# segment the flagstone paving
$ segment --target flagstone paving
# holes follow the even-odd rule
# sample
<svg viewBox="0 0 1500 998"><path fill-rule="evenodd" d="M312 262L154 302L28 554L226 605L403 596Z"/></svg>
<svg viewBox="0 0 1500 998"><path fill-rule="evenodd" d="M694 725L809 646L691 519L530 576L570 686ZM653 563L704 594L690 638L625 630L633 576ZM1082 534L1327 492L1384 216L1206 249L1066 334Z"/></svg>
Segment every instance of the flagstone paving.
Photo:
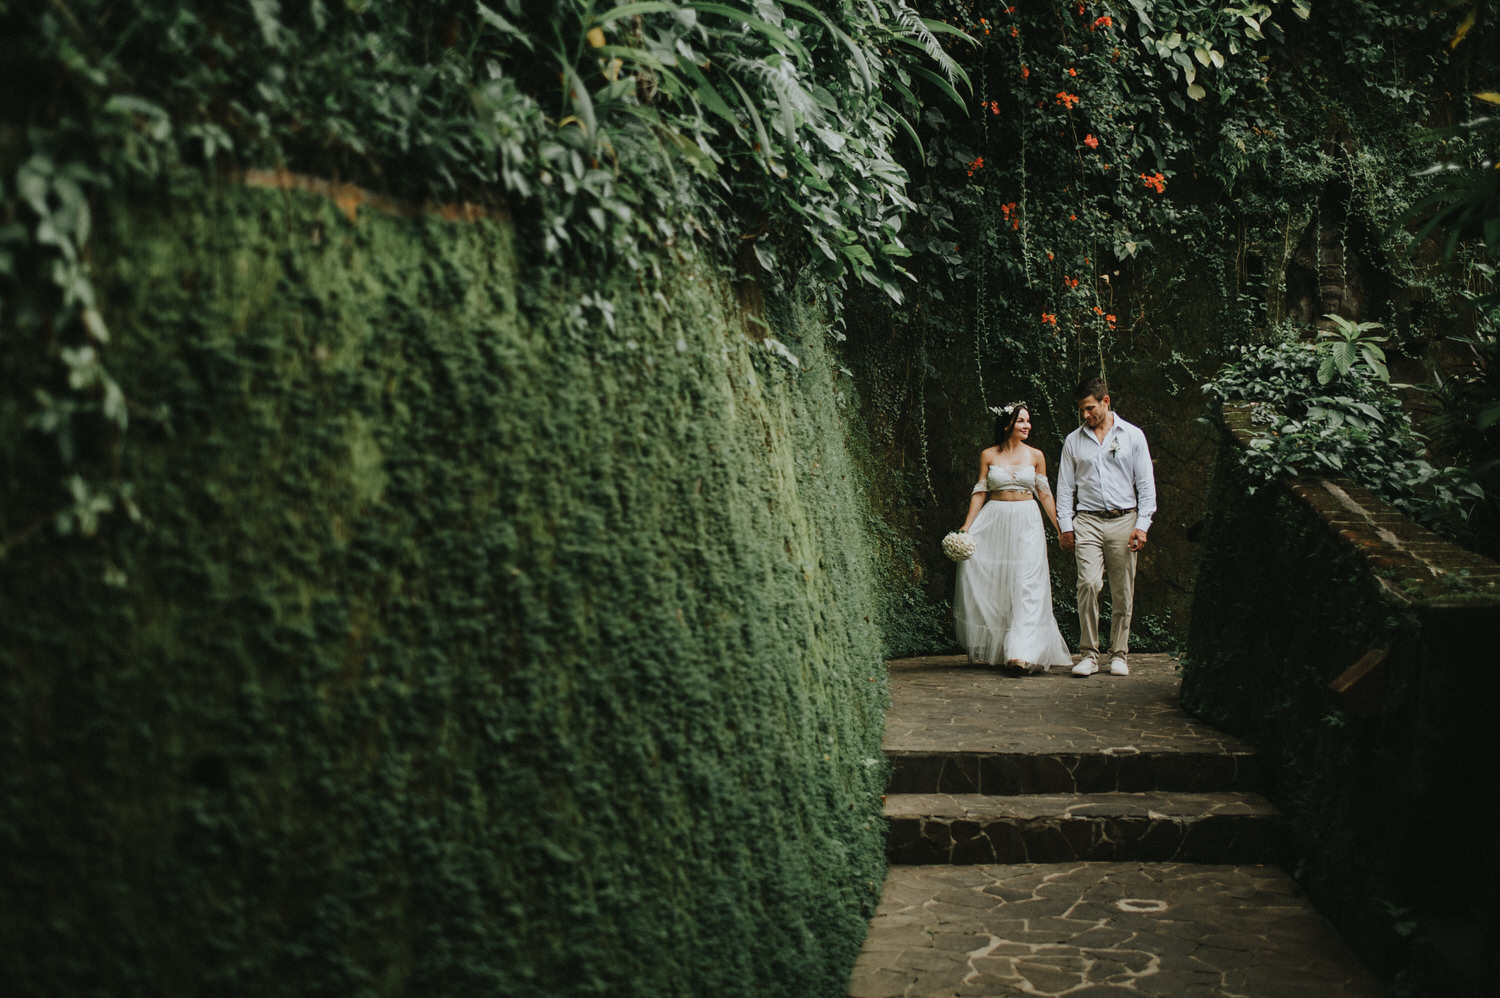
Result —
<svg viewBox="0 0 1500 998"><path fill-rule="evenodd" d="M1038 676L968 664L962 656L890 662L892 696L884 747L893 767L886 807L892 861L882 899L850 981L850 998L1037 995L1232 998L1374 998L1385 990L1274 861L1285 857L1284 823L1277 809L1256 792L1262 783L1253 748L1187 716L1177 703L1178 668L1169 655L1136 655L1130 677L1072 677L1065 669Z"/></svg>
<svg viewBox="0 0 1500 998"><path fill-rule="evenodd" d="M883 747L894 768L890 791L1000 794L1068 791L1257 789L1254 748L1188 716L1177 702L1178 666L1169 655L1135 655L1128 678L1100 674L1080 680L1062 667L1034 677L1011 670L967 665L962 655L895 660L889 666L892 696Z"/></svg>
<svg viewBox="0 0 1500 998"><path fill-rule="evenodd" d="M1276 868L1172 864L1085 863L892 867L868 939L856 965L849 991L851 998L934 998L950 996L1068 995L1077 998L1132 995L1168 998L1378 998L1384 989L1353 957L1333 928L1308 905L1289 876Z"/></svg>

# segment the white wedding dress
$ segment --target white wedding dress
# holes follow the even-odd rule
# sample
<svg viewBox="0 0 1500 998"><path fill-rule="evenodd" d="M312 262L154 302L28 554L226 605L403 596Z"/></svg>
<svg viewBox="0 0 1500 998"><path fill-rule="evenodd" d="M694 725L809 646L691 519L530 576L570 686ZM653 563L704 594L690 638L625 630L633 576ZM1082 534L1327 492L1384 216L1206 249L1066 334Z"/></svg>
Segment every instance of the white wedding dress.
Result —
<svg viewBox="0 0 1500 998"><path fill-rule="evenodd" d="M1054 617L1042 513L1038 501L987 501L969 528L976 552L958 565L954 609L957 637L973 662L995 664L1017 661L1036 666L1070 665L1072 660ZM991 466L984 484L989 491L1012 490L1035 494L1047 484L1037 482L1033 466Z"/></svg>

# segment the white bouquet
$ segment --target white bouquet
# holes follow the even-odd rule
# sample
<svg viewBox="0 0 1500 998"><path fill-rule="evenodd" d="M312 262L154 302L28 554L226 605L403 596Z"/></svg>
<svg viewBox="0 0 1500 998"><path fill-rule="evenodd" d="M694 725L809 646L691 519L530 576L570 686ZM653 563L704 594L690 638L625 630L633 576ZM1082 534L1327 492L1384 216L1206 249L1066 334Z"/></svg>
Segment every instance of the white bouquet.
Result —
<svg viewBox="0 0 1500 998"><path fill-rule="evenodd" d="M948 533L942 540L941 545L944 553L947 557L956 562L968 559L975 553L975 543L968 533L961 530Z"/></svg>

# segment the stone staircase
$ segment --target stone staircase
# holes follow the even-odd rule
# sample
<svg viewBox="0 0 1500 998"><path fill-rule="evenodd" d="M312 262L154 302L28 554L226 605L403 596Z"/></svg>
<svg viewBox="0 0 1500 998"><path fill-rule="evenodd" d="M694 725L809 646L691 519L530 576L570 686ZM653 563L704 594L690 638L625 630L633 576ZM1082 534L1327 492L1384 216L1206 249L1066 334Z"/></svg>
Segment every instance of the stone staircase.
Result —
<svg viewBox="0 0 1500 998"><path fill-rule="evenodd" d="M1288 833L1280 812L1258 792L1262 781L1253 749L1190 719L1175 706L1175 663L1167 657L1138 656L1134 676L1122 679L1100 675L1082 681L1063 672L1034 677L998 671L969 675L961 660L915 660L895 666L906 682L897 684L901 716L949 713L953 700L932 704L934 688L921 680L926 668L962 668L945 676L941 688L951 694L953 682L970 685L959 715L943 725L888 729L885 749L892 766L885 811L889 825L888 856L894 864L1059 862L1144 860L1207 863L1283 863L1288 855Z"/></svg>
<svg viewBox="0 0 1500 998"><path fill-rule="evenodd" d="M890 662L892 694L883 749L892 766L885 806L890 867L881 904L851 980L851 998L924 998L1029 994L1194 996L1375 998L1383 990L1281 868L1291 860L1287 822L1266 798L1254 748L1187 716L1177 703L1177 663L1167 655L1136 655L1130 677L1073 678L1064 671L1038 676L967 664L961 655Z"/></svg>

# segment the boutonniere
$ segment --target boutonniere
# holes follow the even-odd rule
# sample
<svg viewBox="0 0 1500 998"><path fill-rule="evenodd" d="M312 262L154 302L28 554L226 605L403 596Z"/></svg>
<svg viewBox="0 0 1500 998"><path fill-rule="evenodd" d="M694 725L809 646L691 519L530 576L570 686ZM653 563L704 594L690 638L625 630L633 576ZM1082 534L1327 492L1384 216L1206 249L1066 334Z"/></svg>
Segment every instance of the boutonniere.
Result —
<svg viewBox="0 0 1500 998"><path fill-rule="evenodd" d="M1117 435L1112 438L1107 450L1108 453L1113 456L1118 454L1121 447L1121 437Z"/></svg>

